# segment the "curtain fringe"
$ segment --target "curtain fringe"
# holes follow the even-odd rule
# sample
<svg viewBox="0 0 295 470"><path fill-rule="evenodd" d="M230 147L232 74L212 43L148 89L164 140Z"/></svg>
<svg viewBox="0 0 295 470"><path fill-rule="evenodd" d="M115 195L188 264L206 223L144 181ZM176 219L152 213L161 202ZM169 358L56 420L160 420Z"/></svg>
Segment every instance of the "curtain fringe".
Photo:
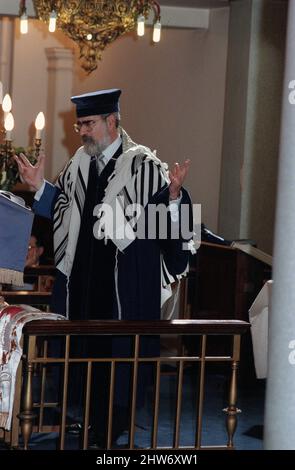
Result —
<svg viewBox="0 0 295 470"><path fill-rule="evenodd" d="M24 285L23 274L23 272L21 272L13 270L8 269L0 268L0 283L7 284L11 284L15 285L22 286Z"/></svg>

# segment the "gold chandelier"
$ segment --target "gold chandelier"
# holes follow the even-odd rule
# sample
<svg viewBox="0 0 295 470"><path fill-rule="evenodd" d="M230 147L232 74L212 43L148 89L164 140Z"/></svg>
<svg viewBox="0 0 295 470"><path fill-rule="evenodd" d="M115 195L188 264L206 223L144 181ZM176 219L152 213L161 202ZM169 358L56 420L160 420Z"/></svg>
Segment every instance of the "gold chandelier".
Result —
<svg viewBox="0 0 295 470"><path fill-rule="evenodd" d="M154 42L158 42L160 38L161 25L160 20L160 6L158 2L154 0L39 0L33 0L34 7L38 18L49 23L49 31L53 32L55 29L55 25L79 45L83 69L89 73L96 69L98 60L101 60L101 55L106 46L125 33L133 31L137 28L138 35L142 36L144 33L144 21L152 10L154 13L154 31L153 38ZM21 0L20 5L21 32L27 32L28 28L26 9L26 0Z"/></svg>

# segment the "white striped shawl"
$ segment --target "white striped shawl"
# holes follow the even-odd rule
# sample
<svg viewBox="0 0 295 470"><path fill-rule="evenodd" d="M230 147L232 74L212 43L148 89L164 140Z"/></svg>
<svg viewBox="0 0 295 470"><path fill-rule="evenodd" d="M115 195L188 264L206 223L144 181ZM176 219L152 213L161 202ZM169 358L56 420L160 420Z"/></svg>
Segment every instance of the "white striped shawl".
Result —
<svg viewBox="0 0 295 470"><path fill-rule="evenodd" d="M113 210L117 210L120 206L123 214L120 220L124 221L124 234L128 233L128 237L123 238L115 237L120 228L114 224L112 240L119 250L123 251L135 238L132 226L124 211L129 204L138 204L145 207L152 196L169 182L167 165L162 163L149 148L134 143L122 128L122 140L123 152L117 159L113 173L109 177L103 203L110 205ZM59 177L56 184L61 191L56 203L54 213L54 246L56 267L69 278L73 264L80 226L88 180L90 156L84 152L83 147L80 147L74 156L69 162ZM171 295L170 284L186 273L176 277L170 275L162 258L162 305Z"/></svg>

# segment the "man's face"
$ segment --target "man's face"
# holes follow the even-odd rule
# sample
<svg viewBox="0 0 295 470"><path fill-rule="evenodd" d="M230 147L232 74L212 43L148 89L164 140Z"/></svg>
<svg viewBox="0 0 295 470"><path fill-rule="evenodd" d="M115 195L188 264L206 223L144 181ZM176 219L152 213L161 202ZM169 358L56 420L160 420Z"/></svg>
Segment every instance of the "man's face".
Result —
<svg viewBox="0 0 295 470"><path fill-rule="evenodd" d="M31 236L30 239L27 255L26 260L25 266L35 266L39 264L39 259L42 254L43 254L44 248L37 245L37 240L35 236Z"/></svg>
<svg viewBox="0 0 295 470"><path fill-rule="evenodd" d="M112 142L110 132L108 126L107 119L101 116L97 115L93 115L79 118L77 122L78 126L80 129L79 131L84 148L86 153L92 156L101 154Z"/></svg>

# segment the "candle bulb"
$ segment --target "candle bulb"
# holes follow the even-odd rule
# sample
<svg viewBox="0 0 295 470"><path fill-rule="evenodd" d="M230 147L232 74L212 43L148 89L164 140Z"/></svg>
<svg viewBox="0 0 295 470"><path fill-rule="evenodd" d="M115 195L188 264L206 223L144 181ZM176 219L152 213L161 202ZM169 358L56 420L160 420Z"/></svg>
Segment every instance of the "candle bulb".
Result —
<svg viewBox="0 0 295 470"><path fill-rule="evenodd" d="M56 11L52 10L50 14L49 21L49 32L55 32L56 28L57 15Z"/></svg>
<svg viewBox="0 0 295 470"><path fill-rule="evenodd" d="M27 10L24 10L20 18L20 33L23 34L27 34L28 32L28 17L26 11Z"/></svg>
<svg viewBox="0 0 295 470"><path fill-rule="evenodd" d="M139 36L143 36L145 31L145 17L143 15L139 15L137 19L137 35Z"/></svg>
<svg viewBox="0 0 295 470"><path fill-rule="evenodd" d="M9 112L6 117L5 120L4 125L6 132L5 139L6 141L11 140L12 140L12 135L11 131L13 130L14 126L14 120L13 116L11 112Z"/></svg>
<svg viewBox="0 0 295 470"><path fill-rule="evenodd" d="M12 102L9 94L6 94L4 97L2 104L2 108L4 113L4 122L8 114L11 110L12 106Z"/></svg>
<svg viewBox="0 0 295 470"><path fill-rule="evenodd" d="M4 123L5 121L5 120L11 110L12 106L12 102L9 94L5 94L2 104L2 108L4 113Z"/></svg>
<svg viewBox="0 0 295 470"><path fill-rule="evenodd" d="M43 112L39 112L36 118L35 122L36 134L35 138L38 139L42 138L41 137L41 133L45 125L45 118Z"/></svg>
<svg viewBox="0 0 295 470"><path fill-rule="evenodd" d="M161 24L159 18L155 24L154 23L153 36L153 42L157 43L158 42L160 41L161 35Z"/></svg>

